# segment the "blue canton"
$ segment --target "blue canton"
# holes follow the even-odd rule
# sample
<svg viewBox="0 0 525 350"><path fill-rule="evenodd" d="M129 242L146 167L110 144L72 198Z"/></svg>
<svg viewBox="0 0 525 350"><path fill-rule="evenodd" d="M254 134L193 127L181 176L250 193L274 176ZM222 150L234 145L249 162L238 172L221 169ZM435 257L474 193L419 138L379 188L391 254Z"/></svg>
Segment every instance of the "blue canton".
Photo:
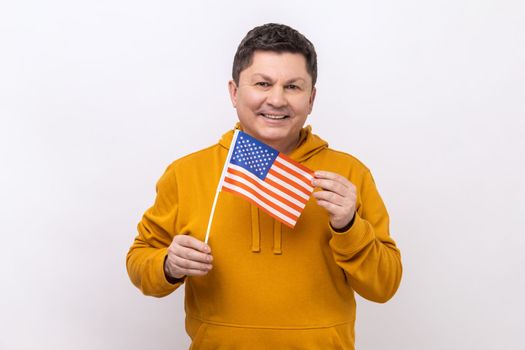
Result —
<svg viewBox="0 0 525 350"><path fill-rule="evenodd" d="M254 138L243 132L239 132L238 135L231 158L230 163L234 164L243 168L250 172L262 180L264 180L268 172L279 153L279 152Z"/></svg>

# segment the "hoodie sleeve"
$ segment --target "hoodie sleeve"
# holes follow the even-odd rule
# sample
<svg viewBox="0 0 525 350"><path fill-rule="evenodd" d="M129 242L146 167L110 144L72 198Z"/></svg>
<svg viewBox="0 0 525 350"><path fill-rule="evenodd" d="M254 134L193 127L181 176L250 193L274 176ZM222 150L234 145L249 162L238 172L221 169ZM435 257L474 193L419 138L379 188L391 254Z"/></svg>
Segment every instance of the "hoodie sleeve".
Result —
<svg viewBox="0 0 525 350"><path fill-rule="evenodd" d="M133 284L141 290L144 294L159 297L168 295L181 285L182 281L173 284L168 281L164 273L164 261L167 255L167 250L174 236L178 207L177 186L173 164L166 171L157 184L157 196L154 205L146 211L138 225L138 233L127 255L126 262L128 274Z"/></svg>
<svg viewBox="0 0 525 350"><path fill-rule="evenodd" d="M369 171L367 171L361 185L358 189L358 208L355 214L354 223L347 232L339 233L330 228L332 232L330 243L336 263L345 271L350 285L358 294L369 300L377 302L386 302L394 295L400 283L402 272L400 252L395 243L389 235L389 217L383 202L377 190L373 179Z"/></svg>

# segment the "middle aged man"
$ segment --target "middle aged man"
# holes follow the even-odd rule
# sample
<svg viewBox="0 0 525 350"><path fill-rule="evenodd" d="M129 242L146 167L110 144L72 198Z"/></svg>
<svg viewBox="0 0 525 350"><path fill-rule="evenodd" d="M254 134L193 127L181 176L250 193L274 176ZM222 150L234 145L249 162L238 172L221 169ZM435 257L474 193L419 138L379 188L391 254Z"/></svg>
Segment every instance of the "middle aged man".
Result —
<svg viewBox="0 0 525 350"><path fill-rule="evenodd" d="M193 349L354 349L355 292L372 301L385 302L394 295L400 282L402 270L399 251L389 235L389 218L369 170L355 158L345 153L333 150L304 124L313 107L316 91L317 64L314 47L302 34L285 25L268 24L252 29L242 41L234 58L233 80L229 82L229 92L239 119L238 128L269 145L316 172L313 184L317 188L294 229L286 227L242 198L226 193L220 193L209 246L203 242L217 184L232 140L233 130L225 132L218 144L179 159L170 165L158 183L156 202L144 215L138 226L138 235L128 254L127 265L131 281L146 294L159 297L168 295L185 282L186 329L192 340ZM341 132L349 136L355 131L343 126Z"/></svg>

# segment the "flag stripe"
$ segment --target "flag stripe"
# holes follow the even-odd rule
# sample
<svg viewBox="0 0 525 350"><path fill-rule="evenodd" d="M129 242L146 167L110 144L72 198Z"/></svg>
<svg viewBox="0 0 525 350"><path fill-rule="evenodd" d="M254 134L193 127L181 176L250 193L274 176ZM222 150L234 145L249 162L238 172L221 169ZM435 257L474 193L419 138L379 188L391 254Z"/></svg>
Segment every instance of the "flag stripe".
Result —
<svg viewBox="0 0 525 350"><path fill-rule="evenodd" d="M295 182L302 187L309 191L313 189L312 183L311 185L312 178L307 178L293 169L288 167L284 164L277 161L276 161L273 166L272 168L278 171Z"/></svg>
<svg viewBox="0 0 525 350"><path fill-rule="evenodd" d="M293 198L301 203L306 203L308 200L305 196L299 195L294 192L286 187L274 181L270 177L266 176L268 177L263 181L266 183L276 189L278 189L289 196Z"/></svg>
<svg viewBox="0 0 525 350"><path fill-rule="evenodd" d="M295 226L296 220L292 219L268 206L264 203L259 200L251 194L243 189L230 184L224 181L223 185L223 189L234 194L242 196L256 205L260 207L272 216L293 228Z"/></svg>
<svg viewBox="0 0 525 350"><path fill-rule="evenodd" d="M233 175L228 173L224 180L243 188L255 195L263 201L279 210L283 209L287 212L292 214L298 217L302 208L294 208L290 206L283 200L278 196L269 191L258 186L256 187L245 177L243 175Z"/></svg>
<svg viewBox="0 0 525 350"><path fill-rule="evenodd" d="M313 188L303 182L302 181L291 174L279 167L274 163L274 165L269 169L275 173L273 175L278 174L282 176L282 180L287 182L306 194L309 194Z"/></svg>
<svg viewBox="0 0 525 350"><path fill-rule="evenodd" d="M240 172L244 174L269 189L279 194L291 202L302 208L309 198L303 195L298 195L294 192L272 180L267 177L265 180L261 180L250 172L245 171L245 169L236 165L232 164L229 167L231 170Z"/></svg>
<svg viewBox="0 0 525 350"><path fill-rule="evenodd" d="M294 167L291 164L282 162L278 157L274 163L274 166L279 168L285 172L283 173L288 175L285 176L289 177L303 187L309 191L313 190L313 186L311 184L312 176L305 177L302 173L297 172L298 169ZM293 177L289 175L288 174L293 175Z"/></svg>
<svg viewBox="0 0 525 350"><path fill-rule="evenodd" d="M314 177L314 172L309 170L305 172L304 167L302 167L299 163L292 161L288 158L287 158L282 154L280 154L278 158L275 160L277 160L284 165L291 169L300 174L306 179L305 181L309 183Z"/></svg>
<svg viewBox="0 0 525 350"><path fill-rule="evenodd" d="M309 174L313 179L314 176L314 171L301 164L296 161L293 160L289 157L284 154L280 153L279 156L281 159L289 163L303 171L305 174ZM304 176L308 177L307 175Z"/></svg>
<svg viewBox="0 0 525 350"><path fill-rule="evenodd" d="M272 199L265 198L262 194L252 187L251 187L240 181L227 177L226 176L225 181L231 185L236 187L242 189L251 194L260 201L264 203L269 207L270 207L284 215L294 219L296 219L299 217L300 213L290 208L286 209L282 203L277 203L271 200Z"/></svg>
<svg viewBox="0 0 525 350"><path fill-rule="evenodd" d="M233 165L232 165L228 168L226 176L233 177L230 175L235 175L243 178L247 181L250 182L252 187L255 186L266 193L270 196L276 197L292 208L300 212L304 207L306 202L302 199L298 200L275 187L261 180L249 172L243 171L243 168Z"/></svg>
<svg viewBox="0 0 525 350"><path fill-rule="evenodd" d="M308 196L309 197L310 192L308 192L302 187L297 185L292 181L285 176L281 175L279 172L275 171L275 168L271 168L269 172L268 173L267 178L271 178L273 180L286 187L306 200Z"/></svg>

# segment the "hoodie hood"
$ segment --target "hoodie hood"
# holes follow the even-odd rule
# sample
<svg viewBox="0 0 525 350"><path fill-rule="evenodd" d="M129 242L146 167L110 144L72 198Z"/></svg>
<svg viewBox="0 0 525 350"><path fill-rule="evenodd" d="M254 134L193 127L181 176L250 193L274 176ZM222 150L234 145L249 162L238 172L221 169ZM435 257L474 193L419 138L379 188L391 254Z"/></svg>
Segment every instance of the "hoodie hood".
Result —
<svg viewBox="0 0 525 350"><path fill-rule="evenodd" d="M294 160L299 162L303 162L310 158L324 149L328 148L328 143L313 133L310 124L302 129L299 136L299 140L297 148L287 155ZM237 123L234 129L223 134L219 142L222 147L229 150L235 129L242 130L240 123Z"/></svg>

